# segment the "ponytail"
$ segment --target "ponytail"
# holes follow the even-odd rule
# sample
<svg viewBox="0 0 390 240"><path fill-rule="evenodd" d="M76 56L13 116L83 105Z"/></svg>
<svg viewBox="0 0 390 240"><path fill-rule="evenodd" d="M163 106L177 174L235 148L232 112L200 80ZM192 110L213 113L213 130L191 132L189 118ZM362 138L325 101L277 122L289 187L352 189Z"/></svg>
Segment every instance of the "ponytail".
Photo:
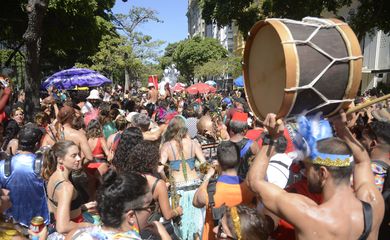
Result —
<svg viewBox="0 0 390 240"><path fill-rule="evenodd" d="M42 168L42 178L48 181L51 175L55 172L57 165L57 159L55 156L53 149L50 147L43 151Z"/></svg>

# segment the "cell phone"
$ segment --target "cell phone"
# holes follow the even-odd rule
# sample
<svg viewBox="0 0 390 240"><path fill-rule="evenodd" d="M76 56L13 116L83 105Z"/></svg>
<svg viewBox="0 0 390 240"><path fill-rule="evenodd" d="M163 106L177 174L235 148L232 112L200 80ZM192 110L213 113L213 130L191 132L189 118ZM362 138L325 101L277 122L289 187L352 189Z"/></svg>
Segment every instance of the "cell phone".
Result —
<svg viewBox="0 0 390 240"><path fill-rule="evenodd" d="M2 79L0 81L1 86L5 88L7 88L9 84L8 83L6 80Z"/></svg>

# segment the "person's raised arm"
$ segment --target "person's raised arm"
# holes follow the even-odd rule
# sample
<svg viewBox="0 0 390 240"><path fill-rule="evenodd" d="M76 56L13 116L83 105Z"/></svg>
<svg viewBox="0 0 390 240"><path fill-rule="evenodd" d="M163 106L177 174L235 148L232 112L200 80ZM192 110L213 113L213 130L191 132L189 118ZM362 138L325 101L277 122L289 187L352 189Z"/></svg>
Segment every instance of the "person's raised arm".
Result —
<svg viewBox="0 0 390 240"><path fill-rule="evenodd" d="M369 156L367 152L363 146L353 135L349 130L347 126L347 121L346 114L341 110L339 117L333 117L331 120L338 136L346 142L352 151L355 164L354 168L353 177L353 186L356 192L358 197L367 194L367 187L373 190L377 189L376 188L374 182L374 176L372 172L371 165L371 161ZM379 191L374 195L380 195Z"/></svg>
<svg viewBox="0 0 390 240"><path fill-rule="evenodd" d="M264 122L264 125L268 130L270 138L270 145L264 145L256 156L249 170L247 179L250 189L257 194L260 200L268 210L280 217L285 219L297 227L304 226L304 222L302 220L308 217L313 207L317 207L316 203L308 198L298 194L289 193L275 185L271 183L269 183L265 180L266 172L270 159L275 149L273 145L273 140L282 135L284 131L284 127L283 123L277 123L275 114L268 114Z"/></svg>

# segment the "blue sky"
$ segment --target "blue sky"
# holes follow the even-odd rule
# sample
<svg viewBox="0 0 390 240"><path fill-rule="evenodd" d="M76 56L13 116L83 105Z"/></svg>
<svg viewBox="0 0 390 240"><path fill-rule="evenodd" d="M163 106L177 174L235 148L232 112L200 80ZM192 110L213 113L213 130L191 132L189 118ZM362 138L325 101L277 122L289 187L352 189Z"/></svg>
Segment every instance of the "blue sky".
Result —
<svg viewBox="0 0 390 240"><path fill-rule="evenodd" d="M186 39L188 31L187 28L187 19L186 15L188 3L188 0L128 0L126 3L121 0L116 0L116 3L113 9L112 9L114 13L120 13L127 14L132 7L137 6L145 7L153 9L158 12L158 16L164 23L157 23L153 22L144 24L139 26L136 30L145 34L152 36L153 40L162 40L166 42L165 47L167 43L171 43Z"/></svg>

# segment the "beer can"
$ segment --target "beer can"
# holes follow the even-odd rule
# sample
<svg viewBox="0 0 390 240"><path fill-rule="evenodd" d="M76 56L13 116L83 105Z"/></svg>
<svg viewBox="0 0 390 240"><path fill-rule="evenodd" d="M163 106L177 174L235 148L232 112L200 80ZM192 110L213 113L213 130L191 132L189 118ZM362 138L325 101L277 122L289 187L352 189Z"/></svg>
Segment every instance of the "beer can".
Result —
<svg viewBox="0 0 390 240"><path fill-rule="evenodd" d="M30 224L30 228L29 228L32 232L37 234L41 232L45 225L44 226L44 221L43 217L39 216L35 216L37 217L33 217L33 219L32 219Z"/></svg>

